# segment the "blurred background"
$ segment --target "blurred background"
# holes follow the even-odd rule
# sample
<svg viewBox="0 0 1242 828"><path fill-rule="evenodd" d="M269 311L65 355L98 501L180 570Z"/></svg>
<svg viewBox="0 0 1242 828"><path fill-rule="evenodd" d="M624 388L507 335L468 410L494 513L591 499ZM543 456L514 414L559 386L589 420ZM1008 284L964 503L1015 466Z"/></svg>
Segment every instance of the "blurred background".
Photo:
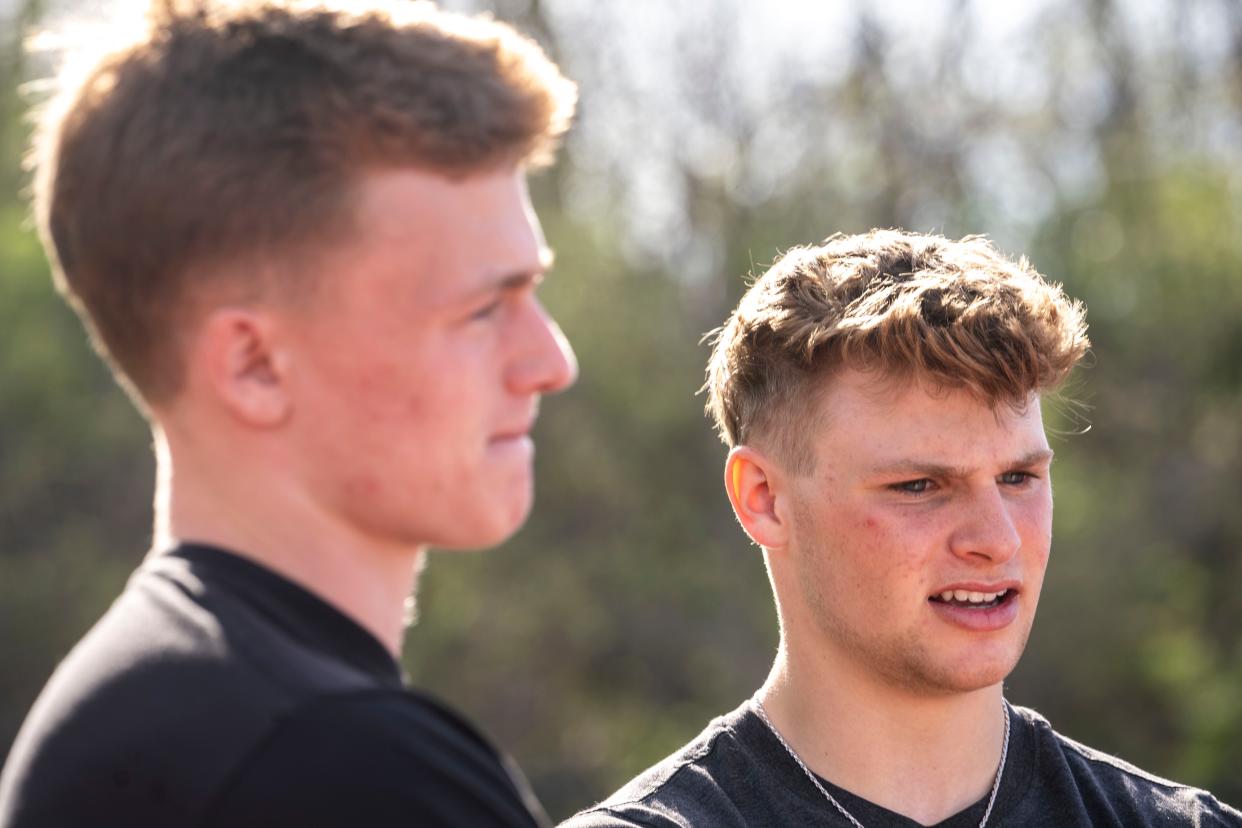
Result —
<svg viewBox="0 0 1242 828"><path fill-rule="evenodd" d="M1091 429L1066 407L1049 412L1057 455L1055 543L1048 581L1028 653L1006 688L1011 701L1040 709L1060 731L1161 774L1209 788L1229 803L1242 804L1242 279L1242 6L1234 0L1045 0L1041 2L650 0L452 0L450 9L491 12L538 38L582 87L581 117L556 167L534 180L537 205L558 261L543 295L579 353L582 380L566 395L546 401L539 426L538 499L533 520L504 548L483 554L435 554L421 584L419 625L407 637L406 667L417 682L463 707L518 758L554 818L593 802L697 733L709 718L732 709L762 682L776 646L775 618L760 556L736 527L720 485L724 452L702 415L703 333L721 323L754 273L790 246L878 226L990 236L1009 253L1028 253L1038 268L1088 303L1094 355L1074 386ZM153 464L143 423L91 353L77 322L54 294L30 223L21 160L29 132L18 87L41 73L20 50L21 34L52 10L38 0L0 0L0 758L51 669L115 596L148 545Z"/></svg>

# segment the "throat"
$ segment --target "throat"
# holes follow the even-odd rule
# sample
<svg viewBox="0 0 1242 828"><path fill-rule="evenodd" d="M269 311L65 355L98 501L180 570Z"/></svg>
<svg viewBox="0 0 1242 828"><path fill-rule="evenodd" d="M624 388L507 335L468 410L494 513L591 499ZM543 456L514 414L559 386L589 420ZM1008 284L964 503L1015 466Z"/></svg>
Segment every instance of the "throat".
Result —
<svg viewBox="0 0 1242 828"><path fill-rule="evenodd" d="M980 727L978 734L962 733L976 750L954 751L957 760L946 763L927 761L928 755L917 739L910 749L880 760L880 766L868 761L866 756L856 756L843 767L825 767L822 756L814 771L786 738L784 732L768 715L762 700L756 697L754 709L789 757L791 768L796 767L817 789L829 808L848 815L854 824L859 824L843 802L818 781L817 773L859 797L924 825L938 824L982 801L987 804L980 825L990 825L1009 750L1010 724L1008 711L1002 699L995 713L988 713L987 727ZM789 723L788 731L795 732L799 729ZM933 738L923 746L940 741Z"/></svg>

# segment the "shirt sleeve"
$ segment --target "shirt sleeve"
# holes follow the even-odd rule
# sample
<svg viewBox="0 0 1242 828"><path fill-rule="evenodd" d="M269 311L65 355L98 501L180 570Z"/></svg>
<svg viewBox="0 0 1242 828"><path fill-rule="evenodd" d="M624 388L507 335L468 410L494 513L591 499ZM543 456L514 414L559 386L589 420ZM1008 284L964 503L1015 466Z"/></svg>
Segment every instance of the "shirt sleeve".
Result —
<svg viewBox="0 0 1242 828"><path fill-rule="evenodd" d="M208 828L295 825L305 828L339 828L362 825L384 828L391 826L510 828L545 828L550 823L516 767L464 721L444 711L404 697L365 695L321 701L286 716L247 758L215 798L203 823Z"/></svg>

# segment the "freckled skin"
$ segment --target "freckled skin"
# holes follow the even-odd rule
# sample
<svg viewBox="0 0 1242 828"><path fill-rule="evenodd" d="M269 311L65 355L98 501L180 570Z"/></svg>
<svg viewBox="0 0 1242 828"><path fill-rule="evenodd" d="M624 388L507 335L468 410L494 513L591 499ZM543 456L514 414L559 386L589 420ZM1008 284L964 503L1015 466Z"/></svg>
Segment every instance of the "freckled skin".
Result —
<svg viewBox="0 0 1242 828"><path fill-rule="evenodd" d="M1020 413L1005 407L994 410L964 392L930 393L917 385L876 395L873 380L848 369L831 380L824 427L814 441L816 470L790 482L791 539L787 551L771 558L778 582L795 585L780 596L786 632L799 650L818 652L839 668L924 694L946 694L979 689L999 682L1016 666L1029 634L1050 549L1052 503L1047 461L1015 471L1014 461L1048 450L1037 397ZM970 631L947 621L928 603L929 595L957 582L990 583L1003 580L1020 581L1017 620L1000 630ZM930 480L924 493L899 490L900 485L928 477L916 469L874 473L906 459L956 470L960 475Z"/></svg>

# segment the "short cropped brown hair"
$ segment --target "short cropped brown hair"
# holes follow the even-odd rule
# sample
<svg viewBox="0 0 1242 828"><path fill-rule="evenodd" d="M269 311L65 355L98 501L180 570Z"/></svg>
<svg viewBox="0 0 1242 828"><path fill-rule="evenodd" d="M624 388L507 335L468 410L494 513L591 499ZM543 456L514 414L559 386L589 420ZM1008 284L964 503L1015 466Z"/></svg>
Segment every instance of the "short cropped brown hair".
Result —
<svg viewBox="0 0 1242 828"><path fill-rule="evenodd" d="M764 444L796 470L807 471L813 466L801 437L826 375L842 365L892 379L915 379L943 389L964 389L991 405L1025 406L1031 394L1057 388L1089 348L1083 306L1035 271L1026 260L1010 261L983 237L973 236L958 240L894 230L874 230L864 235L835 235L819 246L794 248L782 257L752 285L724 326L717 331L707 371L708 411L726 445Z"/></svg>
<svg viewBox="0 0 1242 828"><path fill-rule="evenodd" d="M229 264L281 261L348 233L351 190L367 170L410 166L457 178L504 167L545 163L572 117L577 91L538 46L502 23L442 13L425 3L343 3L339 9L271 1L213 6L209 0L156 0L142 36L104 58L48 108L35 144L35 209L60 287L91 330L97 347L148 402L173 396L180 386L182 367L176 335L185 324L186 298Z"/></svg>

